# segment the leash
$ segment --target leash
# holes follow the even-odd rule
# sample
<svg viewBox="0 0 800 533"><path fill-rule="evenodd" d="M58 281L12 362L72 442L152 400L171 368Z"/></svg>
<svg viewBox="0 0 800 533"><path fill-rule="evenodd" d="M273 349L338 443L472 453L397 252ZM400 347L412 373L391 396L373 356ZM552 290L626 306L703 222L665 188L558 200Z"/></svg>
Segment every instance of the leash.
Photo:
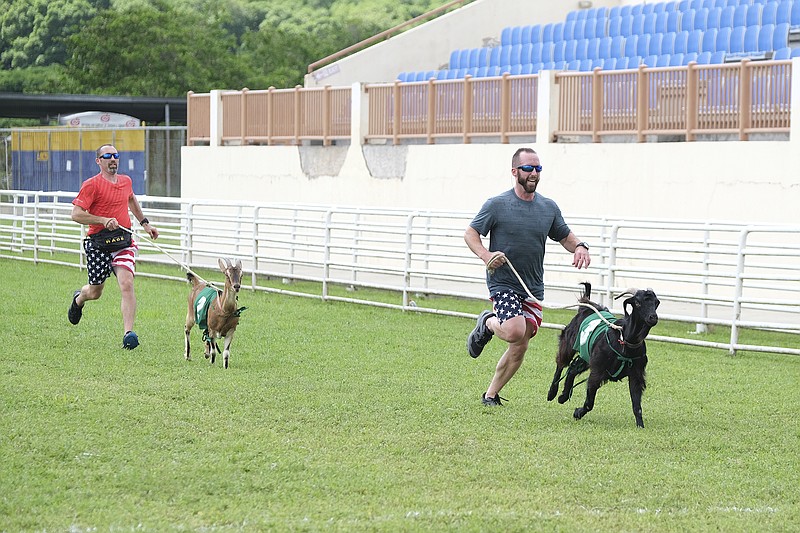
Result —
<svg viewBox="0 0 800 533"><path fill-rule="evenodd" d="M175 262L189 273L196 277L201 282L208 286L212 287L217 290L221 290L216 284L205 280L195 272L187 265L174 257L164 249L155 243L154 240L148 237L144 237L134 231L123 226L119 226L120 228L141 240L145 241L163 253L169 258Z"/></svg>
<svg viewBox="0 0 800 533"><path fill-rule="evenodd" d="M511 269L518 280L529 297L541 306L544 304L533 295L511 262L510 259L501 252L497 251L493 255L487 263L487 270L490 275L493 274L497 267L492 267L492 264L501 257L505 257L506 263ZM579 302L578 304L556 308L557 309L568 309L577 305L589 308L595 312L609 327L622 332L622 327L609 321L593 306L587 303Z"/></svg>

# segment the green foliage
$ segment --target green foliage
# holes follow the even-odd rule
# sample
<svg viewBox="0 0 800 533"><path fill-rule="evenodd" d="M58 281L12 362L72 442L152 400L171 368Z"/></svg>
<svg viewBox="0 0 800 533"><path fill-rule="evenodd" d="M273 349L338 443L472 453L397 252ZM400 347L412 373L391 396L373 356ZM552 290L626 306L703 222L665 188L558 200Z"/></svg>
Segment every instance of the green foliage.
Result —
<svg viewBox="0 0 800 533"><path fill-rule="evenodd" d="M183 96L189 90L204 92L212 89L286 87L302 84L307 65L391 27L445 4L446 0L10 0L0 16L0 64L5 69L19 69L12 79L0 75L0 89L33 93L59 92L159 96ZM32 67L55 67L44 77Z"/></svg>
<svg viewBox="0 0 800 533"><path fill-rule="evenodd" d="M745 353L735 357L696 347L650 343L649 385L643 401L646 430L635 429L625 383L609 384L600 389L595 410L578 422L571 415L582 390L566 406L544 401L552 370L557 331L544 329L535 339L519 372L503 392L510 400L503 408L483 409L479 400L505 344L494 339L476 361L466 355L463 339L475 323L470 320L243 291L239 301L246 307L233 343L230 369L212 366L201 356L199 333L193 330L193 362L182 359L187 284L153 278L137 277L139 349L122 351L118 288L111 279L101 300L89 303L78 327L67 323L66 311L72 291L86 280L84 270L3 259L0 263L0 319L11 343L0 363L0 487L0 528L4 531L647 531L793 531L800 520L798 432L795 416L800 359L789 356ZM219 272L199 272L209 280L220 281Z"/></svg>

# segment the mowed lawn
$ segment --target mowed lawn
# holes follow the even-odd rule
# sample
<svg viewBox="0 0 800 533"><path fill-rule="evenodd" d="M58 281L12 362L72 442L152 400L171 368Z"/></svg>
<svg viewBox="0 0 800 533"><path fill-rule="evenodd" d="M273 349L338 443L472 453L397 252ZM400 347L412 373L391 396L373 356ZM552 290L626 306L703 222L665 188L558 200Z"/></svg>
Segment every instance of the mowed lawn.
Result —
<svg viewBox="0 0 800 533"><path fill-rule="evenodd" d="M188 284L144 277L137 278L139 349L123 351L118 289L112 279L102 300L88 304L78 327L68 324L66 313L73 290L85 283L85 271L3 259L0 316L6 342L0 369L0 531L687 531L793 531L800 522L800 360L794 356L745 353L732 357L722 351L651 342L643 430L636 429L625 383L609 383L599 391L595 409L579 422L571 414L584 397L581 385L567 405L546 402L558 332L544 329L533 342L523 367L501 395L509 400L502 408L486 409L479 402L505 344L495 338L477 361L469 358L463 344L475 321L242 290L239 302L246 307L233 344L230 369L203 359L199 331L193 331L193 361L183 359L183 330ZM484 304L464 301L464 311L477 312ZM220 273L208 272L207 278L220 281Z"/></svg>

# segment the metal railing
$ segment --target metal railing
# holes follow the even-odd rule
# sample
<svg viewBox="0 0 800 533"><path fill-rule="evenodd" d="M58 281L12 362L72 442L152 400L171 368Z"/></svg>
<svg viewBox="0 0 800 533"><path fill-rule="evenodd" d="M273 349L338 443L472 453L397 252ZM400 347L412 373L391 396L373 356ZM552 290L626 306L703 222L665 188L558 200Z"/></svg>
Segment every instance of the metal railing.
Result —
<svg viewBox="0 0 800 533"><path fill-rule="evenodd" d="M176 276L157 276L182 281L175 259L193 268L215 268L218 256L239 256L250 274L251 289L456 316L473 315L426 306L425 294L486 300L485 269L464 245L463 234L473 214L455 212L212 201L143 196L140 202L161 233L157 249L145 239L141 244L139 275L148 276L146 263L176 266ZM693 323L698 331L714 325L731 327L729 343L651 335L652 339L735 351L746 350L800 355L800 349L777 346L753 346L738 342L742 327L800 333L800 226L750 226L737 224L659 220L623 220L568 217L572 229L592 244L592 269L578 273L571 265L571 255L551 241L545 261L546 308L574 307L578 282L588 278L594 285L594 299L610 307L621 305L610 297L631 286L653 286L662 302L659 314L662 319ZM70 220L72 193L41 193L0 190L0 258L85 267L85 259L80 245L84 229ZM395 303L333 295L331 285L384 289L398 293ZM259 276L318 282L321 288L318 296L260 285Z"/></svg>
<svg viewBox="0 0 800 533"><path fill-rule="evenodd" d="M440 140L468 143L474 141L508 143L511 137L543 136L547 140L579 135L594 143L616 135L643 142L650 136L678 135L687 141L695 141L699 135L726 135L739 140L748 140L753 133L789 134L791 118L792 61L743 61L718 65L691 64L681 67L648 68L643 65L634 70L554 71L554 89L540 87L541 74L442 80L364 84L368 105L355 116L366 116L367 130L363 137L352 142L423 140L430 145ZM298 88L262 91L224 91L221 106L224 125L221 144L248 144L299 143L305 140L322 140L324 144L351 137L351 88ZM210 141L211 108L209 94L188 94L190 144L201 144ZM548 132L539 132L539 93L546 88L550 103L557 108L557 118Z"/></svg>

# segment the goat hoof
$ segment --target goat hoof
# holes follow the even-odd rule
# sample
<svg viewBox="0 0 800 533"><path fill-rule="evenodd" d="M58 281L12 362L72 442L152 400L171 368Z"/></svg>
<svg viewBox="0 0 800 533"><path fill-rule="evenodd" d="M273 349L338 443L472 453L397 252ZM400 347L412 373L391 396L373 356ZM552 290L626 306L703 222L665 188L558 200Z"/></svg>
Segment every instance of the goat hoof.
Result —
<svg viewBox="0 0 800 533"><path fill-rule="evenodd" d="M561 394L563 395L559 396L558 401L559 404L563 404L567 402L569 400L569 396L567 395Z"/></svg>
<svg viewBox="0 0 800 533"><path fill-rule="evenodd" d="M552 401L556 396L557 392L557 388L551 388L547 396L547 401Z"/></svg>
<svg viewBox="0 0 800 533"><path fill-rule="evenodd" d="M581 408L577 408L574 412L573 416L576 420L580 420L586 413L587 412L585 409Z"/></svg>

